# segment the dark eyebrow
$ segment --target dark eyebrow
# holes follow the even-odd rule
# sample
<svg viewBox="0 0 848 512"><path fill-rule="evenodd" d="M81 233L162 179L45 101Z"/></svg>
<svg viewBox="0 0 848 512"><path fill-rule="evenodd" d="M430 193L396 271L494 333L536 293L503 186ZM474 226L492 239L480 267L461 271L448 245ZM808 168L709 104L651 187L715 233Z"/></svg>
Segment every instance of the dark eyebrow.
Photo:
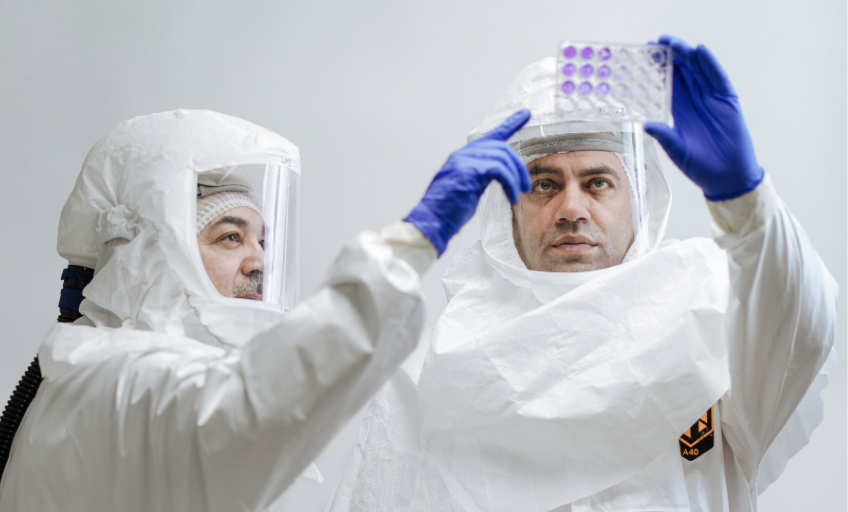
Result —
<svg viewBox="0 0 848 512"><path fill-rule="evenodd" d="M604 165L598 165L583 170L578 173L578 177L583 178L592 176L603 175L611 175L616 178L620 178L619 172L612 168L608 166Z"/></svg>
<svg viewBox="0 0 848 512"><path fill-rule="evenodd" d="M583 170L578 173L578 177L582 178L604 174L611 175L616 178L620 178L619 172L609 166L603 165L597 165ZM544 166L536 166L528 169L531 176L543 174L551 174L559 176L562 176L562 171L556 167Z"/></svg>
<svg viewBox="0 0 848 512"><path fill-rule="evenodd" d="M231 224L235 226L240 228L244 228L248 225L247 221L239 217L229 216L224 216L214 223L212 227L216 227L223 224Z"/></svg>
<svg viewBox="0 0 848 512"><path fill-rule="evenodd" d="M558 168L546 166L535 166L528 169L530 175L533 176L543 174L551 174L559 176L562 176L562 171Z"/></svg>

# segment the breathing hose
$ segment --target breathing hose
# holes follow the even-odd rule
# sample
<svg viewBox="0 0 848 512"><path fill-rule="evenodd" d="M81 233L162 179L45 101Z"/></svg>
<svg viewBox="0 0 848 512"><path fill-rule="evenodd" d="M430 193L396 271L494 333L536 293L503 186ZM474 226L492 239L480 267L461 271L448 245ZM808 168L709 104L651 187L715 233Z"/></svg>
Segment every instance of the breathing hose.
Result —
<svg viewBox="0 0 848 512"><path fill-rule="evenodd" d="M1 478L10 454L12 442L26 411L36 394L42 380L42 376L38 356L36 356L14 390L0 418L0 478ZM64 323L70 323L83 316L79 311L79 306L83 298L82 291L92 278L94 270L82 266L70 265L63 271L62 280L64 281L59 304L60 314L57 322Z"/></svg>

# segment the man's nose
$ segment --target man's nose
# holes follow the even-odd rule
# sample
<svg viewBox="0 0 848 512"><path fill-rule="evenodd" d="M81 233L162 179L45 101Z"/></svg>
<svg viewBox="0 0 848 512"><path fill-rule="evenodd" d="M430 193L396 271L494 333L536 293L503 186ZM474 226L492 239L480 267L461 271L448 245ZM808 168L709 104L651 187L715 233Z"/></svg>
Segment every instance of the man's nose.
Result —
<svg viewBox="0 0 848 512"><path fill-rule="evenodd" d="M252 272L257 271L264 271L264 250L258 241L253 241L245 245L245 249L247 252L242 264L242 272L244 275L248 275Z"/></svg>
<svg viewBox="0 0 848 512"><path fill-rule="evenodd" d="M557 207L556 216L557 223L567 222L583 222L587 221L589 216L588 205L588 201L586 195L578 183L568 183L558 198L560 202Z"/></svg>

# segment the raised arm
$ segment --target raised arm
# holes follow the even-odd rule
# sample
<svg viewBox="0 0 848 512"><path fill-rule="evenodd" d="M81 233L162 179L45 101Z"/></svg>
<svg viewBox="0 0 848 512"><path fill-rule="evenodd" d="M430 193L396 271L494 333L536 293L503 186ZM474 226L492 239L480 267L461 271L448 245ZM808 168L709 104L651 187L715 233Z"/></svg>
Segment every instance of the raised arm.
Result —
<svg viewBox="0 0 848 512"><path fill-rule="evenodd" d="M205 451L204 474L229 485L210 487L216 495L213 501L226 502L238 482L242 496L277 495L302 471L353 413L385 382L416 345L423 321L423 305L419 290L418 274L423 272L474 213L480 196L492 180L498 180L513 203L521 192L529 190L529 176L523 162L504 141L528 121L531 113L522 110L484 137L456 151L437 174L419 203L404 221L388 227L380 237L365 234L344 249L331 270L326 285L294 310L280 325L263 334L244 349L237 369L244 377L244 390L238 382L232 389L233 403L242 409L235 414L227 408L219 408L208 441L201 432L200 441L211 449ZM235 421L246 421L244 433L228 431ZM229 500L229 510L239 509L241 502ZM250 466L250 472L233 469Z"/></svg>
<svg viewBox="0 0 848 512"><path fill-rule="evenodd" d="M675 164L703 190L716 226L716 241L728 253L732 295L727 316L731 389L721 403L722 430L753 491L760 462L811 386L831 350L834 336L838 288L797 221L777 195L769 178L758 164L735 92L720 65L706 47L691 48L677 38L664 37L658 42L672 46L675 66L673 97L674 128L653 122L644 126L661 144Z"/></svg>
<svg viewBox="0 0 848 512"><path fill-rule="evenodd" d="M425 317L425 310L417 272L394 255L392 245L374 233L364 233L344 248L330 270L324 285L291 312L282 323L260 335L241 350L237 360L232 361L230 371L239 377L218 388L210 381L202 399L210 411L199 419L197 437L202 473L207 480L207 497L217 510L234 510L268 505L305 469L337 431L377 390L416 346Z"/></svg>

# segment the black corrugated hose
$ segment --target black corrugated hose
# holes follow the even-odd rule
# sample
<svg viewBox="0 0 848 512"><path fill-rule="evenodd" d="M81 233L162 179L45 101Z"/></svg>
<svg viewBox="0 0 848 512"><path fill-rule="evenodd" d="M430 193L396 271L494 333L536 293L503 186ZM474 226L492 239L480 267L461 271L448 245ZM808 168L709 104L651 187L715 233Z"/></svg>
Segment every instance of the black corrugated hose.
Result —
<svg viewBox="0 0 848 512"><path fill-rule="evenodd" d="M26 411L36 394L42 380L42 376L38 356L36 356L14 390L0 418L0 479L9 457L12 443ZM77 311L83 298L82 293L83 289L93 277L93 269L80 266L70 265L63 271L62 278L64 282L59 304L60 312L58 322L69 323L83 316Z"/></svg>
<svg viewBox="0 0 848 512"><path fill-rule="evenodd" d="M1 477L9 456L13 439L16 432L26 411L35 395L42 379L37 355L19 382L0 417L0 477Z"/></svg>

